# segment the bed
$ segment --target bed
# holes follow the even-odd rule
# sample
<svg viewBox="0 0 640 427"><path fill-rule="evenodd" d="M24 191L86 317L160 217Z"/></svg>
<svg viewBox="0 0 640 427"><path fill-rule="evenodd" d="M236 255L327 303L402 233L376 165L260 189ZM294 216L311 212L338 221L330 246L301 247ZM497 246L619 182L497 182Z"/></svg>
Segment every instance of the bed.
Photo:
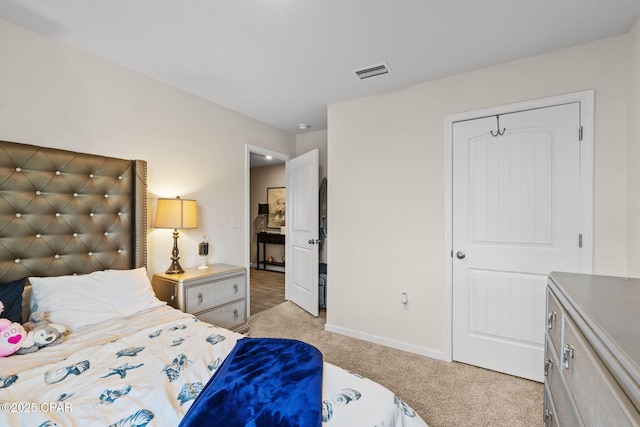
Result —
<svg viewBox="0 0 640 427"><path fill-rule="evenodd" d="M261 403L231 401L233 394L220 394L217 389L239 362L251 367L250 371L273 365L264 346L271 345L276 359L283 359L277 348L310 348L304 343L270 340L259 341L202 321L167 305L153 294L146 265L147 202L146 187L146 162L105 157L10 142L0 142L0 298L5 306L4 318L10 311L25 321L33 310L44 312L48 320L65 326L69 331L61 344L45 347L33 353L0 358L0 425L23 426L179 426L199 411L213 411L212 396L229 396L213 412L206 412L211 425L317 425L260 419ZM323 426L427 426L421 418L395 394L375 382L320 360L320 394L315 401L305 387L297 398L298 406L318 412ZM275 393L263 380L245 384L245 394L276 402ZM275 369L274 385L284 377L308 382L309 375L289 375L291 368ZM258 349L250 360L238 350L255 344ZM228 414L247 414L244 421L230 421ZM277 410L281 417L292 402Z"/></svg>

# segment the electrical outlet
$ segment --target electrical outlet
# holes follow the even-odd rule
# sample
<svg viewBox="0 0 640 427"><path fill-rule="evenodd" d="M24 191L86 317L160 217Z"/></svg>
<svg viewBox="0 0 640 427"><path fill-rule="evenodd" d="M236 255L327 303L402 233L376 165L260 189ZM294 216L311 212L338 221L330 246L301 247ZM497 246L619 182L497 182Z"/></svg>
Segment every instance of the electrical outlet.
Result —
<svg viewBox="0 0 640 427"><path fill-rule="evenodd" d="M405 310L409 310L409 305L408 294L406 293L402 293L401 296L401 308Z"/></svg>

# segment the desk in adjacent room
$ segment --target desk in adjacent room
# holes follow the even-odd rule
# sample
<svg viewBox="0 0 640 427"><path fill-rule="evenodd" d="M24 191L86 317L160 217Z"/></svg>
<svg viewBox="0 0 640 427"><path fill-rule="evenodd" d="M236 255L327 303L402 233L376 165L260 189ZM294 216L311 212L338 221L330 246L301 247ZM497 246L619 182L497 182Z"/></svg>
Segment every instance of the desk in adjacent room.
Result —
<svg viewBox="0 0 640 427"><path fill-rule="evenodd" d="M275 262L277 261L269 262L266 261L266 244L270 244L285 245L285 234L274 233L260 232L257 235L257 265L256 267L259 271L261 263L266 271L266 265L286 266L284 262ZM261 261L260 254L260 244L262 244L263 252L262 250L263 256Z"/></svg>

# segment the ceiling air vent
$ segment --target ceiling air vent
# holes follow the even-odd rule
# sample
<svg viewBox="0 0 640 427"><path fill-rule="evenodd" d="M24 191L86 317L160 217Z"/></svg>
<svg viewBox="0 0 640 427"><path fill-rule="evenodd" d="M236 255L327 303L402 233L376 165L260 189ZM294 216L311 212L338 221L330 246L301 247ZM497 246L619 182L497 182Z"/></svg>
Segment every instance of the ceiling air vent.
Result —
<svg viewBox="0 0 640 427"><path fill-rule="evenodd" d="M377 65L371 66L363 69L352 71L360 80L362 80L373 77L387 74L391 73L391 70L387 63L383 63Z"/></svg>

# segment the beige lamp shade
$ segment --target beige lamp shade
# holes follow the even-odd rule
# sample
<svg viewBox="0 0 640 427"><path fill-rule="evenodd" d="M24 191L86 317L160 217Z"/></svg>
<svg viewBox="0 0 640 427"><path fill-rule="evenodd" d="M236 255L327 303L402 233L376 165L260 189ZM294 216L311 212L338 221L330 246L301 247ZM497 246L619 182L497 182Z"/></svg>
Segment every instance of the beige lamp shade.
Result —
<svg viewBox="0 0 640 427"><path fill-rule="evenodd" d="M178 198L172 199L168 199L162 198L158 199L157 204L154 227L156 228L179 229L187 229L198 228L198 224L197 205L195 200L183 199Z"/></svg>

